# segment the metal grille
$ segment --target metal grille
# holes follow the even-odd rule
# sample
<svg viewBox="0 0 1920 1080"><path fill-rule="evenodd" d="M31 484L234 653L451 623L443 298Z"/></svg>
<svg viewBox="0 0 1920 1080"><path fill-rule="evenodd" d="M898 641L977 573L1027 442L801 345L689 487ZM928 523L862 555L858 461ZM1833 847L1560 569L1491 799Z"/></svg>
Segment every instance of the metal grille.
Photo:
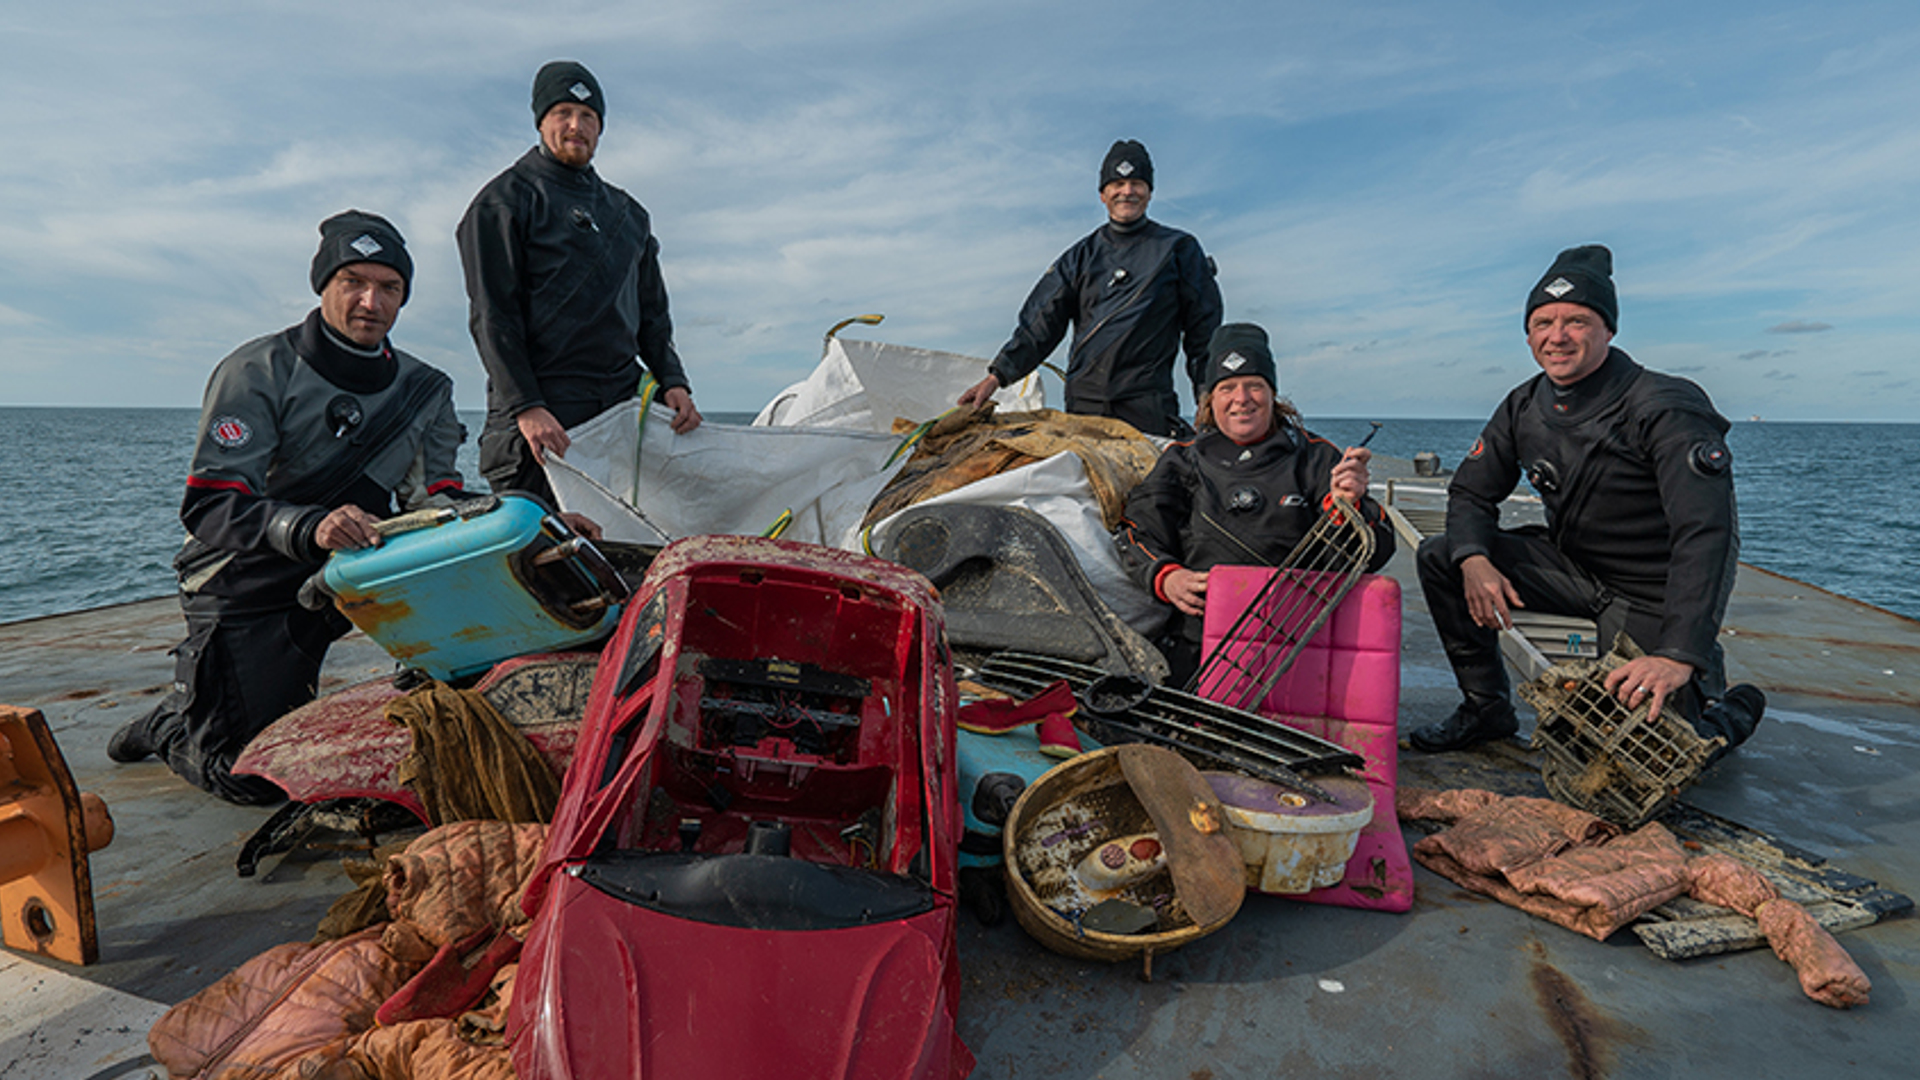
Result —
<svg viewBox="0 0 1920 1080"><path fill-rule="evenodd" d="M993 655L973 676L983 684L1028 698L1056 681L1066 680L1083 708L1074 721L1102 745L1143 742L1170 748L1202 768L1244 772L1331 803L1334 799L1301 775L1332 774L1365 766L1363 757L1337 744L1269 718L1161 686L1155 686L1083 664L1030 654L1004 652Z"/></svg>
<svg viewBox="0 0 1920 1080"><path fill-rule="evenodd" d="M1206 657L1185 690L1242 710L1256 711L1365 570L1375 548L1373 533L1351 502L1336 497L1334 507L1320 518L1230 627L1227 634Z"/></svg>
<svg viewBox="0 0 1920 1080"><path fill-rule="evenodd" d="M1553 798L1628 828L1637 827L1666 810L1696 778L1723 739L1703 740L1671 706L1650 723L1646 704L1628 708L1604 688L1605 675L1642 653L1623 633L1608 654L1595 661L1563 661L1518 689L1521 696L1539 712L1533 742L1542 754L1542 779Z"/></svg>

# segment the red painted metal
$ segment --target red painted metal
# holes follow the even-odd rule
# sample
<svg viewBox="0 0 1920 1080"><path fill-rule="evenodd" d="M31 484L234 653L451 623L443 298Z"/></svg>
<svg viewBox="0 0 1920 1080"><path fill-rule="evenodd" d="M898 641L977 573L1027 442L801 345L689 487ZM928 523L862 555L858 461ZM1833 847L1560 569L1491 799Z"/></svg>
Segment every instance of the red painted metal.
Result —
<svg viewBox="0 0 1920 1080"><path fill-rule="evenodd" d="M974 1062L954 1030L959 988L955 864L960 827L953 761L955 691L939 605L926 579L895 565L823 548L753 538L700 537L673 544L657 559L604 655L543 863L524 901L533 919L509 1022L517 1074L525 1080L591 1077L784 1076L950 1080L968 1075ZM870 868L876 880L925 882L932 902L908 916L824 929L772 929L688 918L609 894L578 875L613 850L640 858L682 851L682 825L699 822L690 859L724 860L745 850L749 823L775 821L791 829L793 858L825 866ZM778 734L713 737L713 695L726 692L710 663L771 660L864 680L854 741L824 749ZM866 844L848 839L842 829L863 821L874 827Z"/></svg>
<svg viewBox="0 0 1920 1080"><path fill-rule="evenodd" d="M379 798L405 807L425 821L426 813L416 794L398 782L398 766L412 749L409 730L384 718L384 707L404 694L384 677L348 686L289 713L257 736L234 763L234 773L261 776L278 784L294 801L309 803L341 798ZM564 775L572 757L586 695L598 657L590 653L559 653L524 656L498 664L474 687L531 741L559 775Z"/></svg>

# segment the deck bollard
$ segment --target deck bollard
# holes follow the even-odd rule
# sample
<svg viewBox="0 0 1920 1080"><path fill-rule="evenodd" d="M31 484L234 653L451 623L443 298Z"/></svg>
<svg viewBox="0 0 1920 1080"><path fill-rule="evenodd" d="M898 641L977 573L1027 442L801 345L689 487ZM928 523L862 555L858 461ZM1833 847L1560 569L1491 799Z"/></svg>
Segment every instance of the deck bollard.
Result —
<svg viewBox="0 0 1920 1080"><path fill-rule="evenodd" d="M0 705L0 929L7 947L74 964L91 964L99 958L88 855L111 842L114 824L103 800L91 793L79 793L44 717L38 710Z"/></svg>

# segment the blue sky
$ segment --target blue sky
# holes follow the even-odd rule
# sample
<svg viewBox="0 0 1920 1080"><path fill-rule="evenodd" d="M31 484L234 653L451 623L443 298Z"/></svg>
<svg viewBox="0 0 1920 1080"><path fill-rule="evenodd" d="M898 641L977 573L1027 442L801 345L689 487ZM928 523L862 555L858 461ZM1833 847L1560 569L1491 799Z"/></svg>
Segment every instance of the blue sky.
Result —
<svg viewBox="0 0 1920 1080"><path fill-rule="evenodd" d="M1910 420L1920 415L1920 243L1920 9L1909 3L1751 4L1328 3L558 4L100 2L9 6L0 33L0 404L194 406L211 365L240 342L297 321L314 302L305 280L321 217L351 205L388 214L408 236L419 273L394 341L453 374L463 407L484 401L451 231L472 194L534 141L527 86L541 61L571 56L595 69L610 101L598 169L649 206L660 238L680 346L704 410L752 410L812 367L826 326L860 311L888 316L863 336L990 357L1046 263L1103 219L1094 191L1098 162L1114 138L1141 138L1156 158L1155 219L1195 233L1217 261L1229 319L1261 322L1274 334L1284 388L1311 416L1480 417L1533 369L1520 330L1522 300L1560 247L1600 241L1614 248L1623 347L1650 366L1694 377L1732 418Z"/></svg>

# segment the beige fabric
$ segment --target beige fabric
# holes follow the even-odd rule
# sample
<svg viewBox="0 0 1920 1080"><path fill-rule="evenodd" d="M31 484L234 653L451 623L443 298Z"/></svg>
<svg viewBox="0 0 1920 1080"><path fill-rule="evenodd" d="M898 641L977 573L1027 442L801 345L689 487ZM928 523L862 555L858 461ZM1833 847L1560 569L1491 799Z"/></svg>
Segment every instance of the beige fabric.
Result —
<svg viewBox="0 0 1920 1080"><path fill-rule="evenodd" d="M399 766L399 780L418 795L432 825L477 818L511 822L549 822L558 804L559 781L548 763L519 730L507 721L480 693L431 682L386 705L385 714L390 721L408 727L413 737L412 750Z"/></svg>
<svg viewBox="0 0 1920 1080"><path fill-rule="evenodd" d="M909 506L982 479L1070 451L1082 460L1108 528L1116 527L1122 516L1127 493L1146 476L1159 456L1154 444L1125 422L1105 417L1078 416L1047 409L1002 415L956 410L942 416L915 446L912 457L871 503L862 525L867 527ZM909 434L916 426L904 420L895 424L895 434Z"/></svg>

